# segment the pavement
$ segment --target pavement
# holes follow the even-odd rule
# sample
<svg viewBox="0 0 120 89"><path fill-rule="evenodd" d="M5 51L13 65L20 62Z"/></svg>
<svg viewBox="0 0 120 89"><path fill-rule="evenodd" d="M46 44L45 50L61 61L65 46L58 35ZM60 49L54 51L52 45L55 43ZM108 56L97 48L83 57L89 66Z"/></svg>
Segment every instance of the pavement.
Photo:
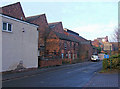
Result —
<svg viewBox="0 0 120 89"><path fill-rule="evenodd" d="M48 86L53 87L60 87L58 86L65 87L83 87L83 89L87 89L90 87L94 88L97 87L110 87L107 89L118 89L118 88L120 84L119 80L118 80L120 75L117 73L99 73L101 66L97 66L102 64L100 63L102 62L95 63L91 62L83 62L85 63L80 63L65 65L54 67L45 68L32 70L31 71L27 71L18 73L13 73L3 74L3 86L13 86L17 87L20 86L35 87L33 86L40 87ZM21 82L23 82L24 80L25 84Z"/></svg>
<svg viewBox="0 0 120 89"><path fill-rule="evenodd" d="M96 75L92 78L91 79L85 86L86 87L119 87L120 88L119 84L120 85L119 79L118 81L119 77L117 76L120 76L120 75L117 74L119 73L96 73Z"/></svg>

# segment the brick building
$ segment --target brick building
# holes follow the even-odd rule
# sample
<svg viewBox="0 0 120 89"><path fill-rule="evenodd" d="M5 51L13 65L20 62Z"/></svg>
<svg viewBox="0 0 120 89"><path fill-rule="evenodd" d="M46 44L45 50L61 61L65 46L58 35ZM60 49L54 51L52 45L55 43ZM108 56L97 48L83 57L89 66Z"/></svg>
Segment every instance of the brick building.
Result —
<svg viewBox="0 0 120 89"><path fill-rule="evenodd" d="M118 53L118 42L110 42L112 45L112 53L113 55Z"/></svg>
<svg viewBox="0 0 120 89"><path fill-rule="evenodd" d="M38 29L38 51L39 49L38 56L39 56L38 65L41 67L55 65L60 65L62 64L62 60L75 60L80 59L78 60L82 61L80 60L85 61L85 59L89 60L93 51L93 49L91 43L91 42L80 36L79 35L79 34L68 29L63 29L62 22L48 23L45 14L38 15L34 16L26 17L25 16L22 10L20 3L18 2L19 3L15 3L14 7L10 5L8 5L9 8L13 8L13 10L11 9L6 10L4 6L3 10L4 8L4 14L6 14L12 17L13 16L15 17L13 18L21 19L19 20L25 21L29 23L35 24L39 26Z"/></svg>
<svg viewBox="0 0 120 89"><path fill-rule="evenodd" d="M9 6L5 6L1 7L2 11L0 13L0 32L1 40L0 44L2 44L2 59L0 63L1 63L1 68L0 72L2 72L14 70L19 70L27 68L37 68L38 66L38 39L38 33L37 29L38 27L37 25L26 22L25 16L23 12L22 8L19 2L18 3L7 5Z"/></svg>
<svg viewBox="0 0 120 89"><path fill-rule="evenodd" d="M92 51L92 46L89 41L84 38L80 36L79 35L79 34L68 29L63 29L62 22L49 23L48 25L47 20L45 14L43 14L41 15L27 17L27 21L31 23L33 23L39 25L38 32L39 30L39 36L38 47L40 51L39 52L40 56L39 54L40 58L39 63L40 67L55 65L60 65L62 64L62 60L74 60L78 59L84 61L86 60L84 59L90 59L93 49Z"/></svg>
<svg viewBox="0 0 120 89"><path fill-rule="evenodd" d="M92 45L97 48L101 49L101 52L104 52L104 44L110 41L108 41L108 36L104 37L98 38L93 40L95 41L92 41Z"/></svg>
<svg viewBox="0 0 120 89"><path fill-rule="evenodd" d="M45 14L40 14L42 15L31 16L26 18L27 22L33 23L38 25L39 26L38 31L39 32L38 35L39 39L38 40L38 48L39 52L38 56L43 57L44 57L45 53L45 48L46 50L45 46L46 48L46 40L49 33L49 29L47 20Z"/></svg>
<svg viewBox="0 0 120 89"><path fill-rule="evenodd" d="M70 35L68 32L63 29L62 22L57 22L55 23L49 23L49 26L51 31L48 37L47 42L47 46L46 46L48 51L51 53L59 53L59 57L63 59L67 58L70 59L75 59L79 58L77 56L78 52L78 48L79 42L78 40L71 36ZM52 42L53 40L54 42L54 43Z"/></svg>
<svg viewBox="0 0 120 89"><path fill-rule="evenodd" d="M0 14L1 13L5 15L13 17L17 19L24 20L25 22L26 19L23 11L21 6L20 2L19 2L5 6L1 8L0 9L1 9L3 10L0 10Z"/></svg>
<svg viewBox="0 0 120 89"><path fill-rule="evenodd" d="M80 36L79 35L79 34L70 30L65 28L66 29L63 29L62 24L62 22L57 22L55 23L49 23L49 26L51 31L47 40L47 51L51 53L53 53L57 52L59 55L61 59L65 59L68 60L66 59L73 61L71 60L76 60L85 61L86 58L87 60L90 59L90 58L92 54L93 49L91 43L91 42ZM54 43L51 42L54 41Z"/></svg>

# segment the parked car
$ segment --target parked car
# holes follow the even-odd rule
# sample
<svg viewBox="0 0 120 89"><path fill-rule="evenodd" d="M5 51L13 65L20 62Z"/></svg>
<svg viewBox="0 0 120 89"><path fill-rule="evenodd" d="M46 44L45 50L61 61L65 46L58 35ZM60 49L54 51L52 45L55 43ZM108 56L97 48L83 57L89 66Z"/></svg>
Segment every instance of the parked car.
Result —
<svg viewBox="0 0 120 89"><path fill-rule="evenodd" d="M99 59L98 55L92 55L91 57L91 61L100 61L100 57Z"/></svg>

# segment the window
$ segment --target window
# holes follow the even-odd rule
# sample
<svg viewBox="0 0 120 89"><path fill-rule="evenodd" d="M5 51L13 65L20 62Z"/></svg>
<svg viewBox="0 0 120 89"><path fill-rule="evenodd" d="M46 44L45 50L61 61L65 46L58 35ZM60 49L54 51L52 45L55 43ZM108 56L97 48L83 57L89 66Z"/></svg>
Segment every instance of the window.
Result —
<svg viewBox="0 0 120 89"><path fill-rule="evenodd" d="M3 31L6 31L11 32L12 30L12 24L4 22L3 23Z"/></svg>
<svg viewBox="0 0 120 89"><path fill-rule="evenodd" d="M67 49L67 45L68 44L64 43L65 51Z"/></svg>
<svg viewBox="0 0 120 89"><path fill-rule="evenodd" d="M54 50L54 55L56 55L56 50Z"/></svg>
<svg viewBox="0 0 120 89"><path fill-rule="evenodd" d="M49 54L49 50L48 51L47 49L46 54Z"/></svg>
<svg viewBox="0 0 120 89"><path fill-rule="evenodd" d="M7 30L7 23L3 23L3 30Z"/></svg>
<svg viewBox="0 0 120 89"><path fill-rule="evenodd" d="M62 60L64 58L64 54L62 52L61 56L62 54Z"/></svg>
<svg viewBox="0 0 120 89"><path fill-rule="evenodd" d="M50 28L54 28L55 26L56 25L51 25Z"/></svg>
<svg viewBox="0 0 120 89"><path fill-rule="evenodd" d="M11 26L11 24L8 24L8 31L12 31Z"/></svg>
<svg viewBox="0 0 120 89"><path fill-rule="evenodd" d="M69 59L71 59L71 54L69 54Z"/></svg>
<svg viewBox="0 0 120 89"><path fill-rule="evenodd" d="M68 58L68 54L66 54L66 58Z"/></svg>
<svg viewBox="0 0 120 89"><path fill-rule="evenodd" d="M75 51L76 44L74 42L74 49Z"/></svg>
<svg viewBox="0 0 120 89"><path fill-rule="evenodd" d="M70 40L70 47L72 47L72 42Z"/></svg>

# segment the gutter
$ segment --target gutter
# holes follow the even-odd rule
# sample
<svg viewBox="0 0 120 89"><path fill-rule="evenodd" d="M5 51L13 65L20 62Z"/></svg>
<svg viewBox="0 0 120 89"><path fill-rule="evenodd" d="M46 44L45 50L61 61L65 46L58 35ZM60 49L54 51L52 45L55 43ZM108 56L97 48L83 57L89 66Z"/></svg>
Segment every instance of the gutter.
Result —
<svg viewBox="0 0 120 89"><path fill-rule="evenodd" d="M1 14L0 15L1 17L5 17L5 18L9 19L22 23L30 25L37 28L40 26L30 23L29 23L25 21L21 20L8 16Z"/></svg>

